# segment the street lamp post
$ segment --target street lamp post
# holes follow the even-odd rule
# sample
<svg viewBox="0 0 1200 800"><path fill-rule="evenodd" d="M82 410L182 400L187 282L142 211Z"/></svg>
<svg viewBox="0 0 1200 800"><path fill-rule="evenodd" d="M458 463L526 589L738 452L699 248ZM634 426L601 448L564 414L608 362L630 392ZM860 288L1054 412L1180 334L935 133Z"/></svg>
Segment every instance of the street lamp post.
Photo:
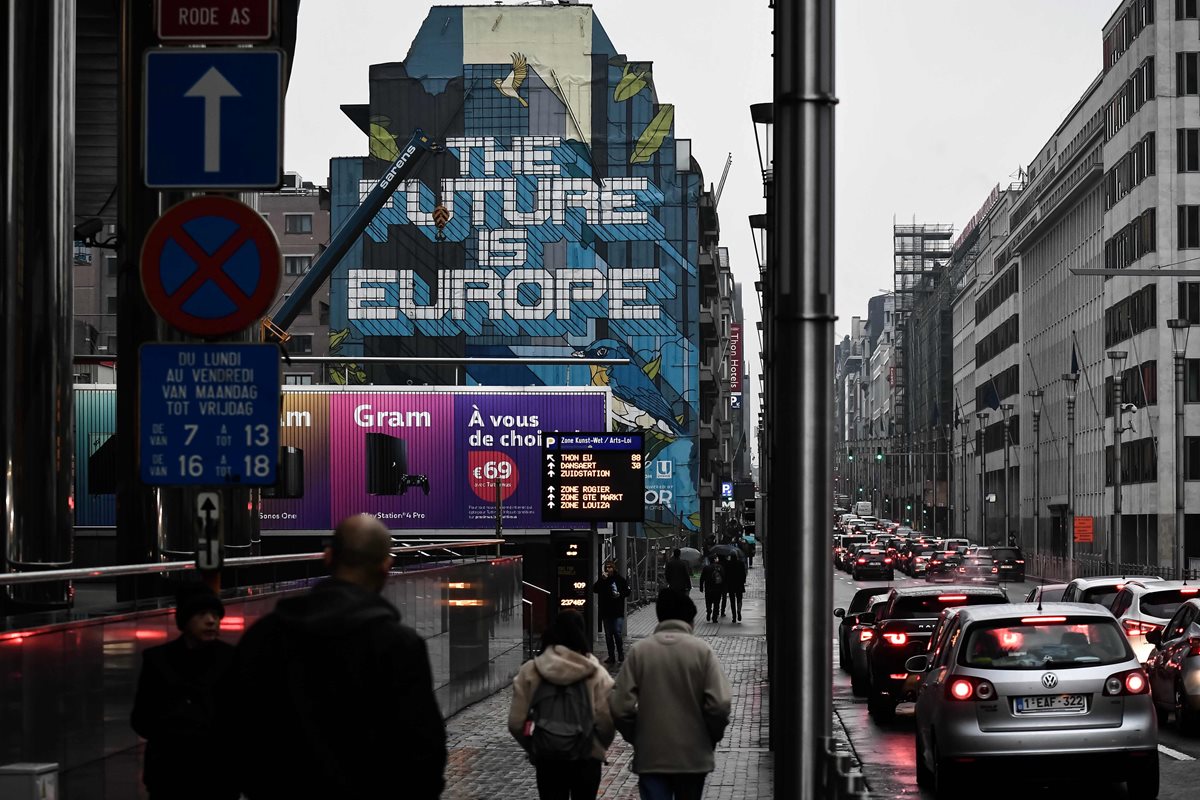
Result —
<svg viewBox="0 0 1200 800"><path fill-rule="evenodd" d="M1033 444L1034 464L1033 513L1033 549L1035 556L1039 552L1040 538L1040 419L1041 413L1040 402L1044 392L1040 390L1031 390L1028 394L1032 401L1032 416L1034 440Z"/></svg>
<svg viewBox="0 0 1200 800"><path fill-rule="evenodd" d="M1183 463L1184 443L1184 427L1186 348L1190 325L1187 319L1170 319L1167 324L1171 331L1173 339L1175 394L1175 529L1174 567L1177 578L1183 579L1186 566L1185 557L1185 467Z"/></svg>
<svg viewBox="0 0 1200 800"><path fill-rule="evenodd" d="M1004 478L1003 482L1004 490L1004 527L1001 538L1001 545L1006 542L1011 533L1010 508L1010 481L1009 476L1010 464L1009 455L1011 414L1014 408L1012 404L1007 403L1000 405L1003 418L1003 433L1004 437L1003 460Z"/></svg>
<svg viewBox="0 0 1200 800"><path fill-rule="evenodd" d="M986 462L985 445L985 433L987 421L989 416L988 412L977 412L977 417L979 424L976 434L977 446L977 455L979 459L979 545L986 545L987 541L986 524L985 483Z"/></svg>
<svg viewBox="0 0 1200 800"><path fill-rule="evenodd" d="M1123 430L1123 379L1122 368L1128 352L1121 350L1111 350L1106 353L1112 364L1114 424L1113 477L1114 489L1113 512L1113 528L1108 538L1108 545L1106 549L1106 560L1120 565L1121 559L1122 533L1122 490L1121 441Z"/></svg>
<svg viewBox="0 0 1200 800"><path fill-rule="evenodd" d="M966 538L968 529L968 518L969 508L967 498L966 462L967 458L967 445L968 441L967 432L967 425L970 420L963 420L962 425L961 441L962 449L962 457L960 463L960 480L962 500L962 509L961 513L962 525L961 536Z"/></svg>
<svg viewBox="0 0 1200 800"><path fill-rule="evenodd" d="M1073 489L1075 434L1075 410L1076 396L1075 392L1078 379L1078 373L1065 373L1062 377L1067 386L1066 402L1067 406L1068 436L1067 447L1068 451L1067 468L1067 580L1072 580L1074 576L1074 519L1075 515Z"/></svg>

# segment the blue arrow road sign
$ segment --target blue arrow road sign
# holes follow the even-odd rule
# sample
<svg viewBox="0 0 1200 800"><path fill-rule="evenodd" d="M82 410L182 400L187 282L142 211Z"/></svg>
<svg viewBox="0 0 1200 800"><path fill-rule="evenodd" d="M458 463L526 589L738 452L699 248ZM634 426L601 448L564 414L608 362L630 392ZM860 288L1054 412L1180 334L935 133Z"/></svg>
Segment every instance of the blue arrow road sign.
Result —
<svg viewBox="0 0 1200 800"><path fill-rule="evenodd" d="M265 344L145 344L140 349L139 461L141 478L144 484L163 486L200 485L274 485L279 448L280 389L278 346Z"/></svg>
<svg viewBox="0 0 1200 800"><path fill-rule="evenodd" d="M282 153L284 53L272 48L165 48L146 51L144 75L144 165L146 186L153 188L276 188L281 181Z"/></svg>

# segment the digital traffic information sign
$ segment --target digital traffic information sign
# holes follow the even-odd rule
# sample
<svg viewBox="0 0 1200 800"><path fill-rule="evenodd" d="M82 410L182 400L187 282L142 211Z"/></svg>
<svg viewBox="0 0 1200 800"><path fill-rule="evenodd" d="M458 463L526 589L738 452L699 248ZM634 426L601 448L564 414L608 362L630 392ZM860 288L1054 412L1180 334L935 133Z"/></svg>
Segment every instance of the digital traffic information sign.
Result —
<svg viewBox="0 0 1200 800"><path fill-rule="evenodd" d="M644 442L642 433L619 434L609 433L556 433L545 436L542 461L543 469L542 515L544 521L573 522L639 522L644 520L645 489L644 470Z"/></svg>

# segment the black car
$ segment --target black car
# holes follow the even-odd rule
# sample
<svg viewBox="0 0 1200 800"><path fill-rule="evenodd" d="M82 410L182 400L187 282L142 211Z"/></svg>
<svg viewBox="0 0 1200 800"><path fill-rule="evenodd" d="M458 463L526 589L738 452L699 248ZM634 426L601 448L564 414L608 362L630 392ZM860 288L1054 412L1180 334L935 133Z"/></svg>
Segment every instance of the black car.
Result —
<svg viewBox="0 0 1200 800"><path fill-rule="evenodd" d="M895 576L894 567L894 559L884 550L877 547L861 547L856 550L851 567L852 576L856 581L872 575L888 581L894 580Z"/></svg>
<svg viewBox="0 0 1200 800"><path fill-rule="evenodd" d="M939 550L934 552L929 559L925 573L925 580L930 583L937 582L954 582L957 578L957 570L964 558L956 551Z"/></svg>
<svg viewBox="0 0 1200 800"><path fill-rule="evenodd" d="M1024 581L1025 577L1025 557L1019 548L1010 546L991 547L989 554L997 563L998 573L1001 580Z"/></svg>
<svg viewBox="0 0 1200 800"><path fill-rule="evenodd" d="M957 581L964 583L979 583L998 584L1000 579L997 563L989 554L981 555L967 555L957 569Z"/></svg>
<svg viewBox="0 0 1200 800"><path fill-rule="evenodd" d="M867 655L869 692L868 711L876 720L883 721L893 717L897 704L904 700L903 694L908 675L905 663L909 657L923 653L941 612L947 608L969 605L1009 603L1008 596L999 586L954 585L946 587L906 587L891 590L887 604L875 620L874 631Z"/></svg>
<svg viewBox="0 0 1200 800"><path fill-rule="evenodd" d="M869 612L871 598L881 593L880 587L858 589L847 608L834 608L834 616L841 619L838 630L839 654L839 666L844 669L848 669L849 663L847 659L849 630L858 622L860 615Z"/></svg>

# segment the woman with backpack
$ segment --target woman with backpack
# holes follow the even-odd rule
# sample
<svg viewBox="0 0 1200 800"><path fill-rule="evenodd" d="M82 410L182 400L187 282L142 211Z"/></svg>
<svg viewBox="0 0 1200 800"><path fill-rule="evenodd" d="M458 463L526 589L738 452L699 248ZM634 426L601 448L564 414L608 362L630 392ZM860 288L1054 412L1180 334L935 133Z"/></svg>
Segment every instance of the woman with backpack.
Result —
<svg viewBox="0 0 1200 800"><path fill-rule="evenodd" d="M508 722L510 732L526 751L537 772L537 784L540 800L596 800L601 777L601 768L607 749L616 734L609 707L609 696L614 680L591 653L584 620L577 611L560 611L543 636L541 654L523 665L513 681L514 691Z"/></svg>

